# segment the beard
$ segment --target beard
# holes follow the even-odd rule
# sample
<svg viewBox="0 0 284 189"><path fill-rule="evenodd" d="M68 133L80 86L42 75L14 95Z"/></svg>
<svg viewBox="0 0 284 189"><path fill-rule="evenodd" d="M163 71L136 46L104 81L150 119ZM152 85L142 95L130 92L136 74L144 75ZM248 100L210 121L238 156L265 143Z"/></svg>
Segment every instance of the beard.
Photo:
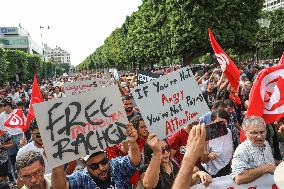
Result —
<svg viewBox="0 0 284 189"><path fill-rule="evenodd" d="M128 107L130 108L125 108L126 113L127 112L131 112L133 109L133 107Z"/></svg>

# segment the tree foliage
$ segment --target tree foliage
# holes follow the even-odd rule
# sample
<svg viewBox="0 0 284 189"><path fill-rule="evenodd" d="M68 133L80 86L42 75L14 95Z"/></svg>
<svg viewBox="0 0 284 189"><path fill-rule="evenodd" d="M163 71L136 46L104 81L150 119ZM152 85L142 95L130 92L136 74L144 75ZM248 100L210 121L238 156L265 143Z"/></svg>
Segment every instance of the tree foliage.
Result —
<svg viewBox="0 0 284 189"><path fill-rule="evenodd" d="M106 38L103 45L98 48L81 63L77 68L80 69L85 69L116 66L121 69L147 66L151 66L155 64L162 65L166 65L174 63L183 59L184 66L191 63L193 59L203 56L209 52L212 52L208 37L207 30L210 27L221 45L225 49L231 48L239 55L249 52L254 52L256 48L256 34L259 29L257 21L260 15L263 4L263 0L254 0L250 1L244 0L233 0L229 1L221 0L217 0L213 1L209 0L200 1L192 0L143 0L137 11L126 17L125 21L121 27L114 30L109 37Z"/></svg>
<svg viewBox="0 0 284 189"><path fill-rule="evenodd" d="M33 79L35 72L39 78L43 78L50 77L54 76L55 74L60 75L64 73L68 73L69 69L69 64L56 64L53 62L45 62L37 55L32 55L19 50L15 50L5 49L0 48L0 85L7 81L14 81L18 80L21 81L25 81L29 79ZM58 71L56 74L56 70Z"/></svg>

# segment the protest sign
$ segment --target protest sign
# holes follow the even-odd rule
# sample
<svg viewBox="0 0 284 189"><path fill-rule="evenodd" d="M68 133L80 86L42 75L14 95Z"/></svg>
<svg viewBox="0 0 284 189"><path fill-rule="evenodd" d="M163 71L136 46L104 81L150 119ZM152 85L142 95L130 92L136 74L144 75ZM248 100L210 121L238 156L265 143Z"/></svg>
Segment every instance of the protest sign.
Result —
<svg viewBox="0 0 284 189"><path fill-rule="evenodd" d="M114 82L110 79L108 79L98 78L94 80L87 80L72 82L64 83L63 88L66 95L66 96L79 94L82 93L87 92L93 90L97 87L106 87L110 86L114 84Z"/></svg>
<svg viewBox="0 0 284 189"><path fill-rule="evenodd" d="M144 84L140 85L132 90L132 94L137 105L147 126L149 131L158 135L162 139L166 138L194 121L209 111L209 109L189 67L186 67L177 71L161 77Z"/></svg>
<svg viewBox="0 0 284 189"><path fill-rule="evenodd" d="M52 168L79 158L105 148L122 142L126 139L125 132L128 120L123 106L119 90L116 84L112 87L98 89L100 90L83 93L79 95L72 95L62 98L34 105L34 109L42 138L48 161Z"/></svg>
<svg viewBox="0 0 284 189"><path fill-rule="evenodd" d="M150 72L139 70L137 72L137 83L138 85L146 83L152 80L160 77L161 75L162 74L158 74Z"/></svg>
<svg viewBox="0 0 284 189"><path fill-rule="evenodd" d="M266 174L256 180L255 181L248 184L237 185L231 177L229 176L218 177L212 180L212 183L206 188L203 184L199 184L195 186L192 187L192 189L214 189L218 188L227 189L277 189L273 179L273 175L267 174Z"/></svg>

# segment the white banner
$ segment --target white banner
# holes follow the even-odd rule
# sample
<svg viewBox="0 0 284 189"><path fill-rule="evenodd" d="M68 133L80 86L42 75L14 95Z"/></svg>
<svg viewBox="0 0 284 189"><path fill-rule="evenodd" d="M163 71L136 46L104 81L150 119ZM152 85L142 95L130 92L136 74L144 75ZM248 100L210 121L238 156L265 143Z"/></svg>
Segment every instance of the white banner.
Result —
<svg viewBox="0 0 284 189"><path fill-rule="evenodd" d="M209 109L189 67L186 67L177 71L140 85L132 90L132 94L137 105L150 132L157 134L161 140L171 135L197 119L209 111Z"/></svg>
<svg viewBox="0 0 284 189"><path fill-rule="evenodd" d="M107 87L112 85L115 83L110 79L98 78L94 80L87 80L72 82L64 83L63 88L66 95L66 96L79 94L82 93L87 92L93 90L98 87Z"/></svg>
<svg viewBox="0 0 284 189"><path fill-rule="evenodd" d="M122 102L119 90L116 84L112 87L104 88L100 88L100 90L92 91L78 95L71 95L64 98L57 99L50 101L37 104L33 106L46 153L48 161L52 168L66 163L105 148L122 142L126 139L125 132L128 121Z"/></svg>
<svg viewBox="0 0 284 189"><path fill-rule="evenodd" d="M203 184L199 184L192 187L190 188L193 189L277 189L275 184L274 182L273 175L267 174L266 174L256 180L255 181L248 184L237 185L231 177L229 176L220 177L213 179L212 183L206 188L205 187Z"/></svg>

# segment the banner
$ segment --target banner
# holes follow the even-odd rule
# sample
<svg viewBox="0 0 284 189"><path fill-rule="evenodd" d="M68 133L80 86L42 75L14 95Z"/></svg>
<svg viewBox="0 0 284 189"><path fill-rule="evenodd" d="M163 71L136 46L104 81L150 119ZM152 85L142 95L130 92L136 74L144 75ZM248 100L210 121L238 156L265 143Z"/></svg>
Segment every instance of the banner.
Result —
<svg viewBox="0 0 284 189"><path fill-rule="evenodd" d="M152 80L160 77L162 75L160 74L155 73L139 70L137 72L137 83L138 85L146 83Z"/></svg>
<svg viewBox="0 0 284 189"><path fill-rule="evenodd" d="M209 109L201 92L189 67L186 67L175 72L166 75L139 86L131 90L136 104L141 112L143 118L149 131L158 135L162 139L166 138L202 116L209 111Z"/></svg>
<svg viewBox="0 0 284 189"><path fill-rule="evenodd" d="M97 151L114 145L123 142L126 138L125 132L128 121L122 102L119 90L116 84L112 87L104 88L100 88L100 90L83 93L79 95L73 95L34 105L34 109L42 138L48 161L53 168Z"/></svg>
<svg viewBox="0 0 284 189"><path fill-rule="evenodd" d="M237 185L234 181L230 176L219 177L212 180L212 183L206 188L205 187L203 184L199 184L192 187L190 188L192 189L277 189L277 188L274 182L273 175L267 174L266 174L256 180L255 181L248 184Z"/></svg>
<svg viewBox="0 0 284 189"><path fill-rule="evenodd" d="M107 87L112 85L115 83L110 79L98 78L94 80L87 80L72 82L64 83L63 88L66 95L66 96L79 94L93 90L95 90L96 87Z"/></svg>

